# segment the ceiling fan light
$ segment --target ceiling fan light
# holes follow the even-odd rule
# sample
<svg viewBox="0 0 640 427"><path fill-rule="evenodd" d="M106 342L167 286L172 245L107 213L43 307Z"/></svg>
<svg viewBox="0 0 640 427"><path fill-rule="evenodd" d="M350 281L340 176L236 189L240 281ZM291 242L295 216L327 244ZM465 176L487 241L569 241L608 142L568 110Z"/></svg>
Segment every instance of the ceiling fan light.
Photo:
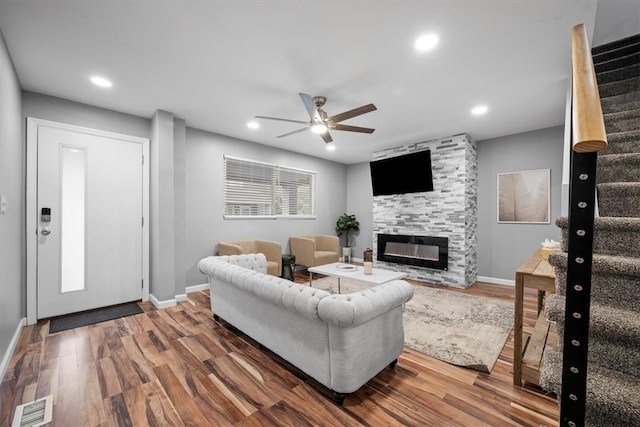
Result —
<svg viewBox="0 0 640 427"><path fill-rule="evenodd" d="M436 34L426 34L416 39L414 46L418 52L425 52L430 50L434 48L438 43L439 39Z"/></svg>
<svg viewBox="0 0 640 427"><path fill-rule="evenodd" d="M311 126L311 130L313 133L320 134L326 133L328 129L326 125L322 123L316 123Z"/></svg>
<svg viewBox="0 0 640 427"><path fill-rule="evenodd" d="M112 82L109 80L105 78L98 76L91 76L89 80L95 85L101 87L108 88L112 86Z"/></svg>
<svg viewBox="0 0 640 427"><path fill-rule="evenodd" d="M475 106L471 111L472 114L477 116L478 115L482 115L488 112L488 107L485 105L477 105L479 106Z"/></svg>

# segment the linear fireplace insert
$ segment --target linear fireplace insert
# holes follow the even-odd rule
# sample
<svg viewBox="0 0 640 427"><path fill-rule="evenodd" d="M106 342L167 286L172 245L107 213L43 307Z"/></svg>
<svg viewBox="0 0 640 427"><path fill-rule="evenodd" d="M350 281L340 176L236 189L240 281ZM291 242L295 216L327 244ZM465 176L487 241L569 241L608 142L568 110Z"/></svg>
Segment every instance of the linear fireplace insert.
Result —
<svg viewBox="0 0 640 427"><path fill-rule="evenodd" d="M377 234L377 260L386 262L403 264L443 270L448 270L448 238L444 237L419 236L387 234Z"/></svg>

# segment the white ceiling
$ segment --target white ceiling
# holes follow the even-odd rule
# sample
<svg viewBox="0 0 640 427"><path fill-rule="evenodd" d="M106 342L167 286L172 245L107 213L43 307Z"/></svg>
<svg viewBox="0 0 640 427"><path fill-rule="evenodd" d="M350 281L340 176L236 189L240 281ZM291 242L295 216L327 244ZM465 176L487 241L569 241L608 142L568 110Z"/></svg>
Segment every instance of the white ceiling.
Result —
<svg viewBox="0 0 640 427"><path fill-rule="evenodd" d="M349 164L371 161L373 151L465 132L480 140L563 124L566 87L570 69L570 28L584 22L591 35L598 0L338 1L230 1L0 0L0 24L23 89L149 118L159 108L186 120L187 126ZM372 102L379 110L348 120L344 124L377 128L373 135L333 131L336 150L328 153L320 136L307 132L276 140L275 136L297 129L297 124L262 120L260 130L249 130L245 124L257 115L309 120L297 92L327 96L325 110L330 116ZM437 32L441 43L431 52L419 54L413 50L413 39L426 32ZM87 78L95 73L110 78L115 85L107 90L93 86ZM486 104L490 110L482 117L471 116L470 109L477 104Z"/></svg>

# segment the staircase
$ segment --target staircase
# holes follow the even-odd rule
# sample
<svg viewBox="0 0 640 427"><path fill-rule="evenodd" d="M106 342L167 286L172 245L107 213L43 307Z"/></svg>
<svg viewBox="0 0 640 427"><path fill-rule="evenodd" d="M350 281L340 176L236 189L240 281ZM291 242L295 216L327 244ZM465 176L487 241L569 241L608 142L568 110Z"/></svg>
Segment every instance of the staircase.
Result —
<svg viewBox="0 0 640 427"><path fill-rule="evenodd" d="M599 217L595 218L594 231L589 342L585 426L640 426L640 34L594 48L592 52L609 146L598 154L597 173L597 193ZM555 220L562 232L562 250L551 254L548 262L555 267L557 294L548 296L546 303L546 317L557 324L559 350L562 351L566 291L568 219L564 217ZM547 352L542 364L540 381L543 388L560 395L562 375L562 354Z"/></svg>

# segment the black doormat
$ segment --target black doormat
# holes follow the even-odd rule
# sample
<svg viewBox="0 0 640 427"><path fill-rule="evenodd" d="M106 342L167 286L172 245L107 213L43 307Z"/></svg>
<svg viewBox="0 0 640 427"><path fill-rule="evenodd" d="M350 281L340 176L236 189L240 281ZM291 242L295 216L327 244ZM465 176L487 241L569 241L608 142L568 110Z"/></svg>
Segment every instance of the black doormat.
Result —
<svg viewBox="0 0 640 427"><path fill-rule="evenodd" d="M50 320L49 334L75 328L89 325L141 313L143 312L136 302L127 303L101 308L57 317Z"/></svg>

